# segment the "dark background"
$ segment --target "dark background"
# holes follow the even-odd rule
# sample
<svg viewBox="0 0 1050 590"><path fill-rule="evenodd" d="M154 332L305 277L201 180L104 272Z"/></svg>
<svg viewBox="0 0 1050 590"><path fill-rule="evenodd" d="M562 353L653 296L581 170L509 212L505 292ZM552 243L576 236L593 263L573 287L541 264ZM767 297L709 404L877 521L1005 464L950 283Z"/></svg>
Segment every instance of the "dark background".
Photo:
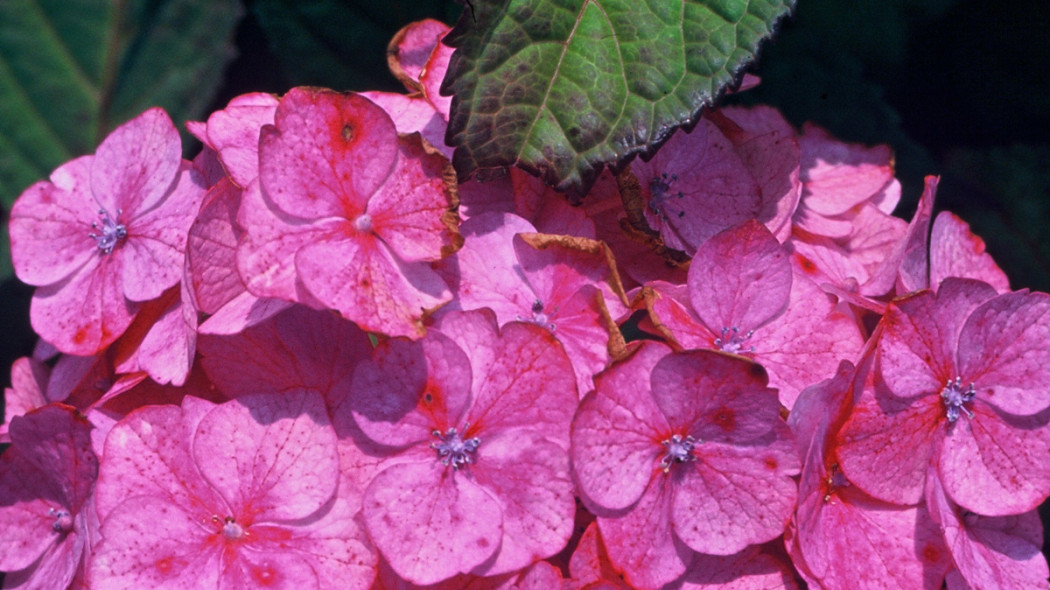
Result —
<svg viewBox="0 0 1050 590"><path fill-rule="evenodd" d="M969 222L1010 278L1013 287L1050 291L1050 97L1050 7L1042 0L995 3L973 0L799 0L795 15L782 24L780 35L766 44L753 71L763 79L758 88L735 96L733 102L775 104L796 126L810 120L825 127L841 140L870 144L887 143L893 147L904 196L897 215L907 218L912 214L926 174L942 175L936 208L951 210ZM344 90L402 90L386 69L385 44L403 24L429 16L453 23L462 8L453 1L339 1L245 0L243 17L231 41L237 54L228 67L208 111L222 108L230 98L248 91L284 92L294 85L318 85ZM6 386L10 383L6 368L19 356L30 354L35 338L28 323L28 304L32 290L11 278L0 283L0 368Z"/></svg>

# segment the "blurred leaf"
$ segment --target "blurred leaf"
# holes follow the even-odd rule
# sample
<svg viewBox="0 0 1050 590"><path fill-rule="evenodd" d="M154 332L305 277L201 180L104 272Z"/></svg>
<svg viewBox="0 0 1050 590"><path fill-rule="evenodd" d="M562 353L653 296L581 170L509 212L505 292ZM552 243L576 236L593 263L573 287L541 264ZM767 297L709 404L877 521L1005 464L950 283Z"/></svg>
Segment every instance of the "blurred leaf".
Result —
<svg viewBox="0 0 1050 590"><path fill-rule="evenodd" d="M395 33L410 22L430 18L448 21L462 10L453 0L357 0L353 2L322 0L257 0L252 7L253 14L265 32L271 48L282 64L286 79L292 86L305 85L323 86L340 90L404 90L388 71L385 48Z"/></svg>
<svg viewBox="0 0 1050 590"><path fill-rule="evenodd" d="M177 123L200 116L215 92L226 64L233 57L232 34L242 12L238 0L159 0L100 1L96 0L0 0L0 202L6 211L23 189L33 182L47 177L54 168L79 155L91 153L110 130L151 106L164 107ZM10 270L5 239L2 268L6 277Z"/></svg>
<svg viewBox="0 0 1050 590"><path fill-rule="evenodd" d="M653 150L678 127L696 120L701 107L711 103L738 75L743 66L753 59L760 42L771 33L775 23L791 9L792 0L513 0L506 1L478 0L463 15L446 42L457 47L441 91L454 94L447 141L456 148L453 163L462 178L478 169L517 165L535 173L558 189L584 193L605 164L618 165L632 155Z"/></svg>

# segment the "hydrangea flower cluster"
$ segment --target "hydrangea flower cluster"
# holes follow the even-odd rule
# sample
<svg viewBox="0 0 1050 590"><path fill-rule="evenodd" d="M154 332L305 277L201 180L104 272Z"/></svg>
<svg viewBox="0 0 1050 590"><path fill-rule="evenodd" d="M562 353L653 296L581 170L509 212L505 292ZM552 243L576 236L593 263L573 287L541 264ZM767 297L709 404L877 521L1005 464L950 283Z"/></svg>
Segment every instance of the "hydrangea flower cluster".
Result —
<svg viewBox="0 0 1050 590"><path fill-rule="evenodd" d="M192 162L182 160L178 134L165 113L154 108L114 130L93 155L73 160L24 192L11 213L12 252L17 276L36 287L30 320L42 339L34 355L14 363L0 438L0 569L9 588L638 588L1047 588L1037 508L1050 494L1050 295L1010 290L1006 278L965 223L949 213L931 216L938 178L930 177L911 221L891 216L901 195L889 150L841 143L813 125L796 131L773 108L725 108L708 113L691 132L678 132L654 158L602 176L577 207L517 169L458 184L442 141L450 103L437 92L451 51L439 42L447 27L430 20L406 27L391 44L395 72L409 92L348 94L313 88L241 96L190 129L206 146Z"/></svg>

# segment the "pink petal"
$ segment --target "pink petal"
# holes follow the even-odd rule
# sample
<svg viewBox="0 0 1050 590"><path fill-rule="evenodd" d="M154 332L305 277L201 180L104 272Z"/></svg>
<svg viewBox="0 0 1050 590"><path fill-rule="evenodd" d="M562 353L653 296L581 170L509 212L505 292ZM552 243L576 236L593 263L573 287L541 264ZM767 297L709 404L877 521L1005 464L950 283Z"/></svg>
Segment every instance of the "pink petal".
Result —
<svg viewBox="0 0 1050 590"><path fill-rule="evenodd" d="M288 308L297 305L292 302L268 298L259 298L246 291L244 291L225 304L197 328L200 335L230 335L237 334L253 326L258 324Z"/></svg>
<svg viewBox="0 0 1050 590"><path fill-rule="evenodd" d="M449 61L454 51L452 47L445 44L439 40L431 54L425 68L421 74L420 79L424 94L446 121L449 119L452 96L441 94L440 88L448 68Z"/></svg>
<svg viewBox="0 0 1050 590"><path fill-rule="evenodd" d="M930 268L929 287L936 289L945 278L950 277L972 278L991 284L1000 294L1009 291L1009 280L985 249L984 241L970 231L969 225L953 214L947 211L941 211L934 220L930 240Z"/></svg>
<svg viewBox="0 0 1050 590"><path fill-rule="evenodd" d="M165 290L178 282L184 273L185 247L188 231L200 207L205 191L202 178L187 162L179 172L175 186L154 208L129 221L127 225L127 238L113 254L124 258L123 281L124 296L133 301L144 301L158 297Z"/></svg>
<svg viewBox="0 0 1050 590"><path fill-rule="evenodd" d="M1034 509L1050 495L1050 470L1047 459L1050 454L1050 411L1024 417L1003 415L993 407L976 401L973 406L974 419L963 415L948 429L939 458L939 471L944 487L955 502L979 514L993 516L1016 514Z"/></svg>
<svg viewBox="0 0 1050 590"><path fill-rule="evenodd" d="M259 175L259 140L261 128L274 122L274 116L279 100L269 93L249 93L232 98L224 110L216 111L209 116L207 123L207 133L212 147L218 154L219 159L232 180L241 188L245 187Z"/></svg>
<svg viewBox="0 0 1050 590"><path fill-rule="evenodd" d="M406 134L417 132L432 146L436 148L447 158L452 158L453 149L444 144L444 137L447 127L447 122L442 116L426 98L418 95L409 96L387 92L373 91L361 92L361 95L378 105L390 116L396 126L399 133Z"/></svg>
<svg viewBox="0 0 1050 590"><path fill-rule="evenodd" d="M665 474L655 472L651 483L631 510L619 518L608 518L598 517L597 523L613 566L633 588L657 589L681 576L685 572L694 552L675 536L670 517L673 499L673 486Z"/></svg>
<svg viewBox="0 0 1050 590"><path fill-rule="evenodd" d="M10 443L9 430L10 422L14 417L23 415L33 409L46 405L48 401L44 395L44 391L48 382L51 370L48 366L31 357L22 357L15 360L11 368L11 387L4 390L4 421L0 428L0 443Z"/></svg>
<svg viewBox="0 0 1050 590"><path fill-rule="evenodd" d="M889 147L884 145L868 148L853 144L846 144L832 138L828 132L814 125L805 125L799 139L802 161L800 176L804 186L802 199L807 207L823 215L838 215L865 201L870 200L893 182L893 155Z"/></svg>
<svg viewBox="0 0 1050 590"><path fill-rule="evenodd" d="M423 441L432 442L432 431L446 433L450 427L463 428L463 414L471 400L471 373L468 357L454 342L434 331L421 341L389 340L377 346L374 360L366 361L354 372L349 399L356 423L370 439L384 445L402 447Z"/></svg>
<svg viewBox="0 0 1050 590"><path fill-rule="evenodd" d="M478 450L476 482L490 492L500 505L503 519L503 534L499 551L491 565L487 564L478 574L489 576L516 571L559 552L566 546L572 533L575 509L574 487L569 472L568 457L564 450L535 433L517 433L485 438Z"/></svg>
<svg viewBox="0 0 1050 590"><path fill-rule="evenodd" d="M418 140L418 135L398 138L399 150L396 165L368 202L366 211L371 219L372 230L404 262L433 261L449 255L463 244L457 228L459 220L453 210L457 202L452 169L447 159L433 152Z"/></svg>
<svg viewBox="0 0 1050 590"><path fill-rule="evenodd" d="M188 232L186 251L186 280L191 283L195 299L201 311L207 314L214 314L225 304L244 291L245 287L238 274L229 270L237 267L237 234L241 233L236 224L237 211L241 201L241 190L224 178L208 191L201 209Z"/></svg>
<svg viewBox="0 0 1050 590"><path fill-rule="evenodd" d="M237 551L224 560L219 588L272 588L283 590L298 590L304 588L319 588L321 581L308 556L285 549L285 551L255 551L245 550Z"/></svg>
<svg viewBox="0 0 1050 590"><path fill-rule="evenodd" d="M373 238L364 237L359 239L333 237L323 241L304 245L295 256L295 265L302 283L316 299L338 311L346 318L359 324L362 329L390 335L418 337L423 333L422 316L452 298L451 294L442 279L424 262L408 263L400 261L384 244ZM342 266L333 268L333 261L342 261Z"/></svg>
<svg viewBox="0 0 1050 590"><path fill-rule="evenodd" d="M781 560L768 553L763 552L757 547L751 547L736 554L724 557L701 554L697 553L677 588L684 590L718 589L723 590L764 590L775 588L792 589L796 588L793 569Z"/></svg>
<svg viewBox="0 0 1050 590"><path fill-rule="evenodd" d="M259 145L261 185L268 196L281 211L310 219L337 216L351 219L364 212L368 199L388 178L397 160L396 128L385 111L361 96L317 89L294 88L282 98L275 114L275 127L264 127Z"/></svg>
<svg viewBox="0 0 1050 590"><path fill-rule="evenodd" d="M245 396L217 407L201 420L193 435L193 458L202 475L226 501L232 513L251 515L257 521L292 520L306 517L315 512L330 499L336 490L338 463L334 434L320 395L312 392Z"/></svg>
<svg viewBox="0 0 1050 590"><path fill-rule="evenodd" d="M489 559L499 548L503 530L500 505L492 496L463 472L452 470L435 460L421 463L403 463L389 467L377 475L365 493L363 514L371 539L396 572L408 581L418 584L430 584L439 582L456 574L469 572Z"/></svg>
<svg viewBox="0 0 1050 590"><path fill-rule="evenodd" d="M243 332L227 336L203 335L198 342L202 365L216 387L227 396L236 398L254 393L279 392L301 389L315 391L325 395L347 387L358 361L372 354L372 347L366 334L355 325L326 311L318 311L295 305L256 325L245 328Z"/></svg>
<svg viewBox="0 0 1050 590"><path fill-rule="evenodd" d="M707 326L716 332L724 328L736 327L745 332L759 328L781 313L787 306L792 280L792 271L785 252L772 234L757 221L751 220L715 235L698 248L689 272L690 300L694 309Z"/></svg>
<svg viewBox="0 0 1050 590"><path fill-rule="evenodd" d="M115 216L119 209L127 219L134 219L151 209L167 195L178 174L182 161L181 140L169 116L161 108L152 108L120 126L107 136L100 145L91 164L91 190L99 206Z"/></svg>
<svg viewBox="0 0 1050 590"><path fill-rule="evenodd" d="M905 401L887 393L880 395L866 388L838 436L839 448L838 455L841 468L849 480L874 497L895 504L916 504L921 498L927 468L936 445L941 438L945 422L945 411L939 396L929 395Z"/></svg>
<svg viewBox="0 0 1050 590"><path fill-rule="evenodd" d="M30 312L31 321L35 332L64 353L84 356L96 354L113 342L127 329L135 315L138 306L124 297L121 281L123 262L121 257L107 256L102 258L99 265L85 267L64 282L38 288L33 297Z"/></svg>
<svg viewBox="0 0 1050 590"><path fill-rule="evenodd" d="M698 461L680 464L683 475L676 483L671 515L677 537L693 549L707 554L728 555L743 550L746 546L771 540L782 533L794 509L797 497L797 487L791 476L798 473L798 460L796 448L782 423L774 443L755 447L749 446L726 445L706 440L694 449Z"/></svg>
<svg viewBox="0 0 1050 590"><path fill-rule="evenodd" d="M665 346L655 343L645 343L627 359L613 366L595 378L596 390L587 395L580 404L572 425L572 461L575 478L583 500L609 510L624 509L637 502L658 470L661 440L672 430L652 398L650 375L653 366L670 352Z"/></svg>
<svg viewBox="0 0 1050 590"><path fill-rule="evenodd" d="M391 41L388 50L388 61L395 76L404 83L409 91L420 90L419 80L440 38L449 31L448 25L433 19L426 19L408 24L397 32Z"/></svg>
<svg viewBox="0 0 1050 590"><path fill-rule="evenodd" d="M182 296L173 298L172 302L150 328L139 346L138 353L138 361L141 368L147 371L152 379L159 384L170 384L180 386L185 383L195 360L197 333L197 311L187 300L188 294L184 283L180 283Z"/></svg>
<svg viewBox="0 0 1050 590"><path fill-rule="evenodd" d="M213 587L217 589L222 566L222 536L205 532L195 514L184 512L185 507L154 496L131 496L103 522L101 531L103 539L95 548L90 565L90 579L116 587L139 588L169 588L177 590Z"/></svg>
<svg viewBox="0 0 1050 590"><path fill-rule="evenodd" d="M955 355L964 321L979 304L995 296L994 290L985 284L970 280L952 279L944 283L936 294L926 291L898 300L890 305L881 323L883 332L878 344L879 370L890 392L898 397L907 398L918 395L938 393L944 388L947 381L959 376Z"/></svg>
<svg viewBox="0 0 1050 590"><path fill-rule="evenodd" d="M53 284L69 276L86 265L98 265L100 252L90 234L95 232L91 224L100 221L98 206L90 193L89 172L93 156L85 156L66 163L54 171L50 178L51 182L39 182L27 188L11 207L10 217L11 257L17 276L24 282L37 286Z"/></svg>
<svg viewBox="0 0 1050 590"><path fill-rule="evenodd" d="M1045 344L1050 340L1050 296L1044 293L1017 292L1004 294L987 301L972 311L962 328L959 336L958 351L959 372L963 379L977 383L977 396L1005 412L1020 415L1031 415L1050 407L1050 393L1045 386L1050 380L1050 352Z"/></svg>
<svg viewBox="0 0 1050 590"><path fill-rule="evenodd" d="M799 203L802 189L799 173L801 153L794 129L775 108L764 106L749 107L725 107L715 111L725 117L714 121L733 144L743 163L758 184L761 194L762 207L757 217L780 241L784 241L791 233L791 219Z"/></svg>
<svg viewBox="0 0 1050 590"><path fill-rule="evenodd" d="M29 567L51 546L59 540L60 534L51 529L56 520L49 510L69 509L68 499L63 497L62 490L43 472L20 452L19 448L10 448L0 459L0 540L0 570L9 572Z"/></svg>

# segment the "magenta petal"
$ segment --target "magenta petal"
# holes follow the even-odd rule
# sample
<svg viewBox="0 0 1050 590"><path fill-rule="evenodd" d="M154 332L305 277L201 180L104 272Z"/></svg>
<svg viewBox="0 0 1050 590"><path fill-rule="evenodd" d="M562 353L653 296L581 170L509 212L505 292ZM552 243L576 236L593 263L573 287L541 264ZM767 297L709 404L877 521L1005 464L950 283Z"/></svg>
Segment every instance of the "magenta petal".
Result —
<svg viewBox="0 0 1050 590"><path fill-rule="evenodd" d="M942 211L935 219L932 227L930 239L930 269L929 286L935 290L946 277L958 277L971 278L983 281L991 285L1000 293L1009 292L1009 280L985 249L985 242L970 231L969 225L950 212Z"/></svg>
<svg viewBox="0 0 1050 590"><path fill-rule="evenodd" d="M196 302L202 312L213 315L225 304L244 291L245 287L238 274L229 270L236 268L237 254L237 233L236 218L241 199L241 191L227 179L223 179L208 191L201 209L189 230L186 249L187 259L186 269L187 279L191 284Z"/></svg>
<svg viewBox="0 0 1050 590"><path fill-rule="evenodd" d="M101 530L103 540L96 546L90 565L90 578L115 587L130 588L170 588L174 590L189 590L197 588L217 588L222 564L222 543L218 535L208 533L194 515L184 512L184 507L153 496L138 496L129 498L103 522Z"/></svg>
<svg viewBox="0 0 1050 590"><path fill-rule="evenodd" d="M256 393L280 392L300 389L316 391L326 396L335 391L346 389L358 361L372 354L372 347L366 334L355 325L326 311L318 311L299 305L294 305L269 319L235 334L226 336L202 335L198 344L202 366L215 386L230 398Z"/></svg>
<svg viewBox="0 0 1050 590"><path fill-rule="evenodd" d="M338 216L352 219L363 212L369 198L388 178L397 160L396 127L383 110L360 95L308 88L293 88L281 100L274 117L275 127L265 126L259 141L260 178L263 189L281 211L306 218Z"/></svg>
<svg viewBox="0 0 1050 590"><path fill-rule="evenodd" d="M654 590L674 580L684 573L694 553L676 537L672 530L670 515L672 507L673 486L666 475L658 472L631 511L618 518L608 518L598 517L597 523L614 569L621 573L625 581L633 587Z"/></svg>
<svg viewBox="0 0 1050 590"><path fill-rule="evenodd" d="M489 559L499 548L503 532L500 504L465 472L455 471L434 460L420 463L403 463L389 467L376 476L365 492L363 514L371 538L384 557L401 577L417 584L430 584L439 582L459 573L468 573Z"/></svg>
<svg viewBox="0 0 1050 590"><path fill-rule="evenodd" d="M766 373L760 366L738 357L712 351L701 350L669 355L653 367L651 376L653 397L673 430L691 435L700 440L734 444L746 444L769 433L779 421L779 404L775 391L766 387Z"/></svg>
<svg viewBox="0 0 1050 590"><path fill-rule="evenodd" d="M1020 417L1001 414L987 404L975 403L973 408L974 418L961 417L949 429L944 441L939 463L939 471L944 487L955 502L979 514L993 516L1016 514L1034 509L1050 494L1050 410L1031 416Z"/></svg>
<svg viewBox="0 0 1050 590"><path fill-rule="evenodd" d="M68 499L64 498L60 487L56 485L16 448L10 448L0 458L0 571L16 571L30 566L52 545L59 539L60 535L51 529L56 520L48 511L68 508Z"/></svg>
<svg viewBox="0 0 1050 590"><path fill-rule="evenodd" d="M703 553L719 555L734 554L749 545L771 540L782 533L794 509L797 497L797 487L791 476L798 472L798 458L793 442L786 433L787 427L782 424L776 442L756 447L727 445L708 442L697 445L694 451L699 460L681 465L683 474L676 483L671 515L677 537L690 547Z"/></svg>
<svg viewBox="0 0 1050 590"><path fill-rule="evenodd" d="M90 192L89 172L93 156L84 156L66 163L53 172L49 182L39 182L26 189L11 208L10 216L11 258L16 273L23 282L39 286L52 284L69 276L85 265L96 264L99 253L95 242L89 235L95 231L90 224L100 221L98 206Z"/></svg>
<svg viewBox="0 0 1050 590"><path fill-rule="evenodd" d="M564 450L534 433L519 432L484 439L479 447L476 473L477 483L487 489L499 502L503 518L503 534L499 552L491 565L487 564L477 573L490 576L519 570L540 559L550 557L565 547L573 531L575 507L574 486L569 474L569 460Z"/></svg>
<svg viewBox="0 0 1050 590"><path fill-rule="evenodd" d="M367 91L360 94L378 105L389 115L395 124L399 133L404 134L419 132L425 140L438 149L447 158L451 159L454 150L444 144L444 137L447 126L447 122L443 117L425 97L417 95L407 95L377 91Z"/></svg>
<svg viewBox="0 0 1050 590"><path fill-rule="evenodd" d="M218 588L272 588L276 590L300 590L304 588L319 588L321 581L308 556L286 549L282 551L256 551L244 550L238 551L231 556L224 556L223 568Z"/></svg>
<svg viewBox="0 0 1050 590"><path fill-rule="evenodd" d="M879 371L892 394L903 398L932 393L939 393L947 381L959 376L955 352L959 344L959 335L966 317L982 302L996 295L994 290L986 284L968 280L952 279L944 282L937 292L924 291L891 303L881 323L883 332L878 344Z"/></svg>
<svg viewBox="0 0 1050 590"><path fill-rule="evenodd" d="M363 362L354 373L349 398L355 421L366 435L374 441L387 446L404 446L423 441L433 442L432 431L444 433L450 428L463 428L463 414L471 400L471 373L468 358L458 346L446 337L436 332L417 342L399 339L386 341L376 348L374 360Z"/></svg>
<svg viewBox="0 0 1050 590"><path fill-rule="evenodd" d="M22 456L37 467L42 474L48 474L61 490L68 507L77 513L92 490L98 474L99 461L92 448L90 434L91 425L71 407L58 404L51 404L12 421L10 434L14 445L19 448Z"/></svg>
<svg viewBox="0 0 1050 590"><path fill-rule="evenodd" d="M99 205L115 216L118 209L129 218L134 218L153 208L168 192L178 173L182 160L181 140L169 116L161 108L152 108L114 130L102 143L96 151L91 170L91 189Z"/></svg>
<svg viewBox="0 0 1050 590"><path fill-rule="evenodd" d="M586 396L580 404L572 425L572 454L574 475L584 500L610 510L625 509L639 500L658 468L662 440L670 431L670 427L651 396L650 374L653 366L670 352L664 345L647 342L627 360L615 365L595 378L596 390Z"/></svg>
<svg viewBox="0 0 1050 590"><path fill-rule="evenodd" d="M978 397L1006 412L1019 415L1031 415L1050 407L1050 391L1045 385L1050 382L1050 350L1046 347L1050 337L1050 296L1044 293L1015 292L1001 295L979 306L970 314L960 333L958 349L959 372L963 379L976 382Z"/></svg>
<svg viewBox="0 0 1050 590"><path fill-rule="evenodd" d="M787 307L792 281L792 272L787 253L773 235L759 222L751 220L715 235L698 248L689 272L690 301L694 309L707 326L714 331L735 327L746 332L760 327L781 313Z"/></svg>
<svg viewBox="0 0 1050 590"><path fill-rule="evenodd" d="M259 138L261 129L264 125L272 124L278 103L277 97L267 93L250 93L235 97L227 105L225 109L214 112L209 116L207 124L207 133L213 149L218 153L218 157L229 176L240 187L245 187L258 176L259 156Z"/></svg>
<svg viewBox="0 0 1050 590"><path fill-rule="evenodd" d="M10 422L14 417L24 415L30 410L46 405L48 401L44 394L50 375L51 369L46 365L31 357L22 357L15 360L11 368L11 387L4 390L4 422L0 427L0 443L10 443L9 430Z"/></svg>
<svg viewBox="0 0 1050 590"><path fill-rule="evenodd" d="M894 504L917 504L920 500L930 458L945 425L945 412L939 396L929 395L909 401L899 400L887 394L877 399L875 394L866 389L839 434L838 457L842 470L849 479L872 496Z"/></svg>
<svg viewBox="0 0 1050 590"><path fill-rule="evenodd" d="M303 518L315 512L333 496L337 486L338 458L335 446L336 439L320 395L314 392L244 396L216 407L201 420L193 436L193 458L202 475L225 499L233 514L252 514L257 521L277 521Z"/></svg>
<svg viewBox="0 0 1050 590"><path fill-rule="evenodd" d="M727 556L719 556L696 554L676 590L767 590L775 588L796 589L793 569L784 561L764 552L756 545L733 555Z"/></svg>

